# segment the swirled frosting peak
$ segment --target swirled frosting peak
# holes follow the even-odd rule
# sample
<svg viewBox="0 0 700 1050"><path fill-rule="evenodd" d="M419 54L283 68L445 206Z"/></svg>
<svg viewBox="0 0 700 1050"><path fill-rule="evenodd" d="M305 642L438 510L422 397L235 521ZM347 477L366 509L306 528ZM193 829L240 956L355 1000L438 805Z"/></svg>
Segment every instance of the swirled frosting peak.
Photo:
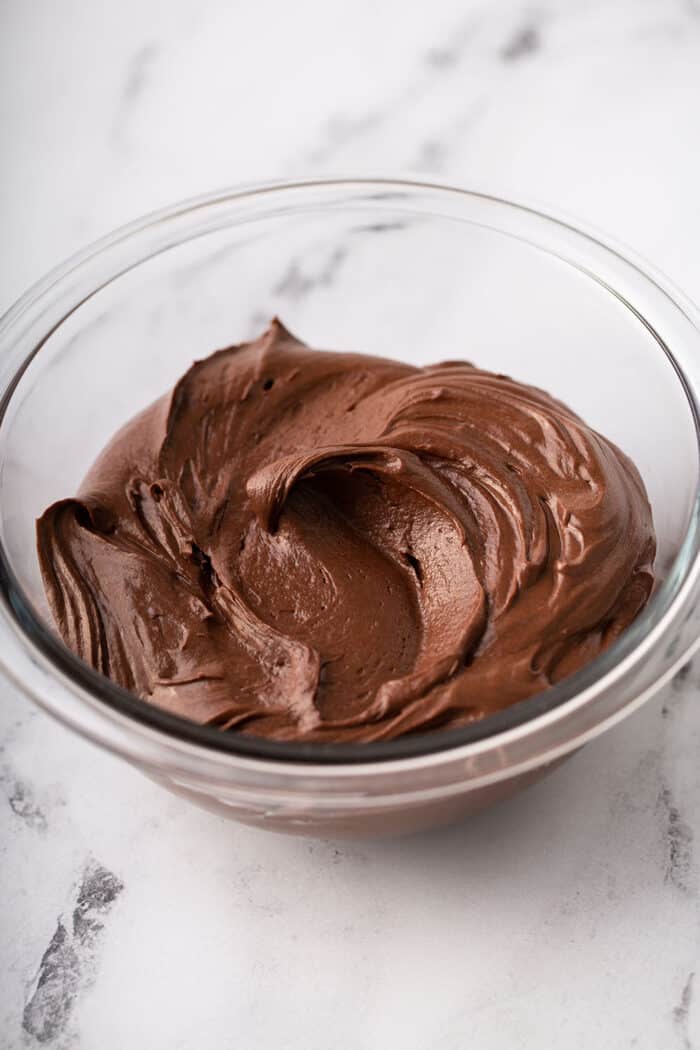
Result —
<svg viewBox="0 0 700 1050"><path fill-rule="evenodd" d="M280 739L331 741L378 740L439 727L462 725L543 690L596 656L633 620L650 595L655 544L650 508L640 476L628 458L565 406L542 391L456 360L423 368L374 357L311 350L275 321L258 340L214 353L191 367L170 393L123 427L94 464L77 497L54 503L38 521L38 552L50 606L65 643L84 660L146 701L197 722Z"/></svg>

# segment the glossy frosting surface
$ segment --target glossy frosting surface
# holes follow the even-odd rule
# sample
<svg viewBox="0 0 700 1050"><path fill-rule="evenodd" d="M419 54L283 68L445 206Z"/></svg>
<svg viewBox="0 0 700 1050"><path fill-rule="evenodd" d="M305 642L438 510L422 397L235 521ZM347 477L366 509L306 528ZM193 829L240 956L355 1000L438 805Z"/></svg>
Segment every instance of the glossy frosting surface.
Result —
<svg viewBox="0 0 700 1050"><path fill-rule="evenodd" d="M198 722L279 739L341 741L386 739L431 728L462 725L539 692L594 658L633 620L650 595L655 544L651 513L640 475L627 457L548 393L458 361L420 369L390 360L308 349L275 321L257 341L219 351L192 366L172 391L126 425L99 456L77 495L50 506L38 522L38 548L44 582L56 624L67 645L84 660L146 701Z"/></svg>

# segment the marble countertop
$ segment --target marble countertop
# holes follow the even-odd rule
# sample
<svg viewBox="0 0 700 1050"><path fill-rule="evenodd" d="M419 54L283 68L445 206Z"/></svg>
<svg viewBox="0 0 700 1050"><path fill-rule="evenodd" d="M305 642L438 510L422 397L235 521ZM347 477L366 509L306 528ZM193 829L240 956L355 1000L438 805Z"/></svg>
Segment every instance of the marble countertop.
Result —
<svg viewBox="0 0 700 1050"><path fill-rule="evenodd" d="M195 1050L385 1050L510 1050L514 1048L700 1048L700 719L700 660L639 711L521 796L458 827L403 840L349 845L278 837L224 822L175 800L124 764L71 735L3 682L0 686L0 1046L8 1048ZM322 173L398 173L491 188L571 213L628 243L700 299L700 3L696 0L453 0L283 4L276 0L126 0L104 3L4 0L0 14L0 210L0 309L65 255L139 213L207 189L261 177Z"/></svg>

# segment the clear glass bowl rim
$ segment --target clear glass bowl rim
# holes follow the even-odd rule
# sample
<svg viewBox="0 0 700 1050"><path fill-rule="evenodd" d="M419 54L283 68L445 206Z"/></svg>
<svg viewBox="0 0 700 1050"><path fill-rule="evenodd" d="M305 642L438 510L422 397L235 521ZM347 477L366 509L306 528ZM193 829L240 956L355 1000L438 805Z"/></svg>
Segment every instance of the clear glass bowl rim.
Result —
<svg viewBox="0 0 700 1050"><path fill-rule="evenodd" d="M621 718L653 691L651 687L600 722L592 722L574 741L564 730L558 742L550 737L573 710L594 699L642 661L658 636L697 599L700 576L700 478L696 478L694 508L682 548L670 573L639 618L609 650L575 674L545 692L462 729L445 730L369 745L290 744L227 734L180 719L139 700L80 661L43 624L19 584L0 539L0 664L25 692L62 721L94 741L132 761L171 771L244 768L261 772L303 771L304 777L345 772L349 776L380 769L396 771L456 761L468 768L470 758L490 752L494 758L492 780L503 770L497 755L513 737L533 743L529 759L521 745L519 771L559 757ZM631 274L661 294L670 309L678 310L695 331L700 331L700 314L693 303L652 267L612 242L559 216L485 192L392 178L333 178L260 183L197 197L143 217L87 247L36 284L0 320L0 431L11 398L28 365L64 320L108 284L159 253L246 218L247 206L263 201L278 206L315 208L337 204L339 195L358 193L363 203L400 201L410 211L422 196L445 209L437 212L424 206L419 212L458 219L460 202L480 202L493 210L493 221L477 223L559 257L614 294L645 325L673 365L693 415L696 437L700 446L700 366L687 359L681 365L644 314L589 263L591 257L607 264L602 269ZM44 323L43 333L33 341L31 352L18 358L9 349L22 333ZM688 657L700 640L668 659L652 688L659 687ZM546 757L537 749L537 734L546 727L550 735ZM505 216L526 222L524 231L504 223ZM60 316L53 317L52 304L60 305Z"/></svg>

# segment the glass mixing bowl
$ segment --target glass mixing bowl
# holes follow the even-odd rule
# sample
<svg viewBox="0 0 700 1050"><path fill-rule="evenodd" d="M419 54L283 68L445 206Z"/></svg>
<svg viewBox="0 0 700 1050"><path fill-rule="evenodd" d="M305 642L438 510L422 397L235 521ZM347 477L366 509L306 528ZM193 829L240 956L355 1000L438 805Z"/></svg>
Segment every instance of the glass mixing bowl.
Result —
<svg viewBox="0 0 700 1050"><path fill-rule="evenodd" d="M672 674L699 642L698 529L700 338L698 311L663 279L596 238L535 211L482 193L390 180L330 180L253 187L198 199L136 222L85 251L35 286L0 323L0 658L8 674L32 699L84 736L123 757L176 793L242 821L280 830L332 836L401 832L452 819L514 792L634 709ZM639 467L650 495L658 535L657 586L649 605L617 643L581 671L542 694L468 727L369 745L300 745L265 741L197 726L146 705L88 667L64 647L51 625L35 552L34 520L50 502L73 493L97 453L120 425L171 386L196 357L257 335L276 313L297 336L314 346L390 356L418 364L458 357L546 388L623 448Z"/></svg>

